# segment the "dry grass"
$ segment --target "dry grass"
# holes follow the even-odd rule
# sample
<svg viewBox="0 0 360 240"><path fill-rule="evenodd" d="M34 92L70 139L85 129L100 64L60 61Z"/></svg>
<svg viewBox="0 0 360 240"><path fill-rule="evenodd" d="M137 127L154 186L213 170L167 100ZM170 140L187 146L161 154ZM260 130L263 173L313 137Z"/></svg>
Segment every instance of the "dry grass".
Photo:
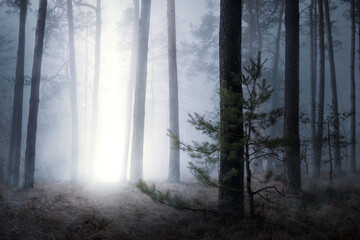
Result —
<svg viewBox="0 0 360 240"><path fill-rule="evenodd" d="M270 198L280 204L266 203L262 216L255 220L243 219L224 224L219 221L212 213L176 210L164 205L156 203L133 186L127 185L106 185L90 186L72 185L65 183L37 185L34 190L10 189L4 187L0 189L0 239L238 239L242 238L251 239L360 239L360 185L358 177L338 179L332 188L327 187L327 181L304 179L304 192L297 198L281 198L274 195ZM159 189L171 189L190 199L197 198L201 203L201 208L216 209L218 195L216 189L202 186L198 184L173 184L157 183Z"/></svg>

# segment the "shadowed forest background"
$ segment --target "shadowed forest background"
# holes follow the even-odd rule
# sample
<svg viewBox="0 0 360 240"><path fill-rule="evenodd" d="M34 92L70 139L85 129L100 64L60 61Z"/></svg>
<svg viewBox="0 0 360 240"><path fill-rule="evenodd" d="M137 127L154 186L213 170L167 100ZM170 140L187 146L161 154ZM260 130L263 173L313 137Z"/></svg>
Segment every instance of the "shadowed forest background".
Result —
<svg viewBox="0 0 360 240"><path fill-rule="evenodd" d="M360 239L360 185L358 173L359 125L360 27L360 1L356 0L272 0L123 0L0 0L0 239L232 239L245 237L251 239Z"/></svg>

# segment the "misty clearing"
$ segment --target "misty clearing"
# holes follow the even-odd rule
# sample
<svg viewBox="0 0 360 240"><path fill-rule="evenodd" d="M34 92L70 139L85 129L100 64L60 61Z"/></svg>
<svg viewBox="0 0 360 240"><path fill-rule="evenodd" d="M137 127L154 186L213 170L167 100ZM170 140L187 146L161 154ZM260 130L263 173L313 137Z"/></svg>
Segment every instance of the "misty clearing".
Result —
<svg viewBox="0 0 360 240"><path fill-rule="evenodd" d="M272 0L36 0L0 0L0 239L360 239L360 221L359 131L360 23L360 0Z"/></svg>

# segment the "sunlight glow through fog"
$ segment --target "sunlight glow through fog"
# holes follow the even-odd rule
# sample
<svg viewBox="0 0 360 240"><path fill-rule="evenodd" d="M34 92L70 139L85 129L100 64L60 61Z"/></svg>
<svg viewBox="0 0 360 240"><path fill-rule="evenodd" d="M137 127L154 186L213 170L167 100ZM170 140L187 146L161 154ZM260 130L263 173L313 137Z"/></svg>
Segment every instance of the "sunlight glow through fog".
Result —
<svg viewBox="0 0 360 240"><path fill-rule="evenodd" d="M98 110L98 115L97 136L95 154L95 168L93 180L104 182L116 182L120 181L121 174L123 146L123 139L125 119L125 103L129 72L129 58L124 62L124 52L119 49L119 41L114 41L123 37L118 29L117 23L121 17L121 11L112 12L114 8L108 7L104 1L103 13L104 18L102 23L101 50L101 65Z"/></svg>

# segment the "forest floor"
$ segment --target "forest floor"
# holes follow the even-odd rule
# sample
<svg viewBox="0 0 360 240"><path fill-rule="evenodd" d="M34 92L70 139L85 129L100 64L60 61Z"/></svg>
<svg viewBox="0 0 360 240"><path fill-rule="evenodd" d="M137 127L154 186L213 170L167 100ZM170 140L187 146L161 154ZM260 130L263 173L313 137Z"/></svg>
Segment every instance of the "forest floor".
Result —
<svg viewBox="0 0 360 240"><path fill-rule="evenodd" d="M247 217L240 220L224 223L214 215L218 198L217 189L203 186L199 184L189 183L175 184L157 183L158 188L165 190L169 189L189 199L194 198L198 199L202 208L210 211L200 211L178 210L156 202L132 185L121 185L101 184L89 186L75 185L68 183L39 184L32 190L0 188L0 239L142 239L360 239L360 177L335 178L333 186L329 187L325 178L320 180L303 179L303 193L294 198L274 196L269 197L270 202L265 202L260 216L255 219L251 219Z"/></svg>

